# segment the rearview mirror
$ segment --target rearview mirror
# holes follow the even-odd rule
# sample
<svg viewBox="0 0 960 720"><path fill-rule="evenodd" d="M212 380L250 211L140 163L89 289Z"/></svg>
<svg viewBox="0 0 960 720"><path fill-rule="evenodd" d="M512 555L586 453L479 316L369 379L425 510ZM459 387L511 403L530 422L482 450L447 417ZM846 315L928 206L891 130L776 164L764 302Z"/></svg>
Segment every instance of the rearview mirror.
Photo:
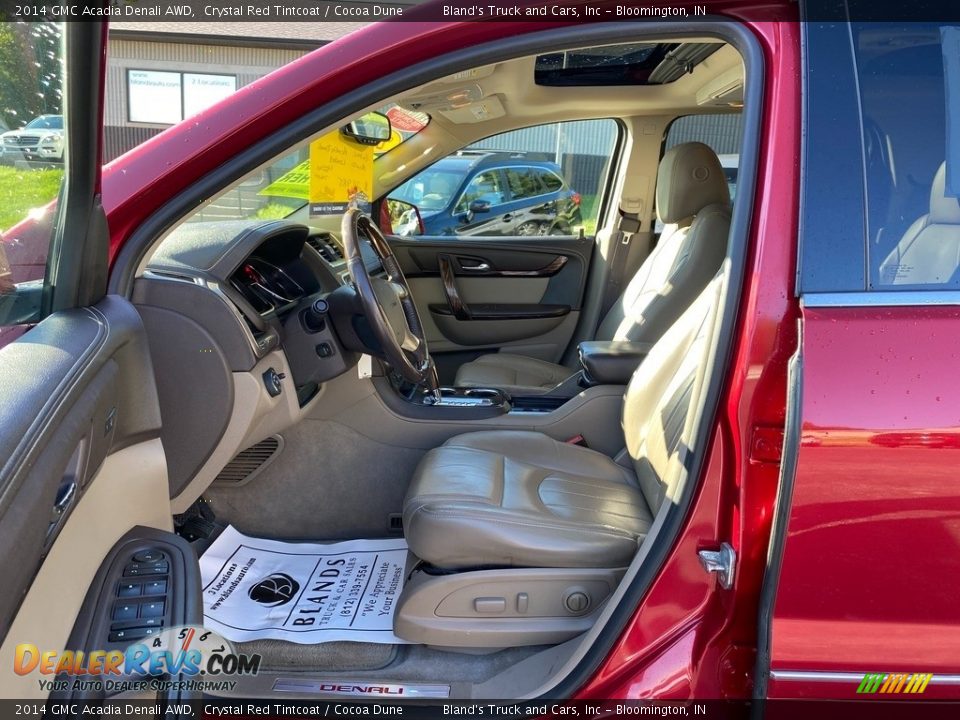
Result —
<svg viewBox="0 0 960 720"><path fill-rule="evenodd" d="M343 134L365 145L376 145L390 139L392 130L389 118L384 114L377 112L369 112L340 129Z"/></svg>

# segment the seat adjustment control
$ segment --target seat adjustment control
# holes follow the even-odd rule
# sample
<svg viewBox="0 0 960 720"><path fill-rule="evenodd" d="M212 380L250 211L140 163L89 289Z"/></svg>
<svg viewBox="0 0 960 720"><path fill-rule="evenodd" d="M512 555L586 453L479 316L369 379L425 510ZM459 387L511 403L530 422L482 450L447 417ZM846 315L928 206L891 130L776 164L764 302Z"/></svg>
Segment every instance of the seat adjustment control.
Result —
<svg viewBox="0 0 960 720"><path fill-rule="evenodd" d="M474 599L474 608L477 613L488 614L494 614L503 613L506 609L506 599L502 597L483 597Z"/></svg>
<svg viewBox="0 0 960 720"><path fill-rule="evenodd" d="M571 614L581 614L587 611L591 604L591 599L589 594L584 588L578 587L571 587L564 593L563 600L564 606Z"/></svg>

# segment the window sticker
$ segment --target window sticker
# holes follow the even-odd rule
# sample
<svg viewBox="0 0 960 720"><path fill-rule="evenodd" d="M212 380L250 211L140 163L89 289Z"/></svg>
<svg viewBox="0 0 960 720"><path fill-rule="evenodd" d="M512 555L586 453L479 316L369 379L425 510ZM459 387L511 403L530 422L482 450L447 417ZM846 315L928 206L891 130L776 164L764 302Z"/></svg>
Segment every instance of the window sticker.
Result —
<svg viewBox="0 0 960 720"><path fill-rule="evenodd" d="M350 207L356 207L365 212L370 212L373 189L373 165L375 146L359 143L337 130L329 133L310 144L309 213L311 217L344 213Z"/></svg>

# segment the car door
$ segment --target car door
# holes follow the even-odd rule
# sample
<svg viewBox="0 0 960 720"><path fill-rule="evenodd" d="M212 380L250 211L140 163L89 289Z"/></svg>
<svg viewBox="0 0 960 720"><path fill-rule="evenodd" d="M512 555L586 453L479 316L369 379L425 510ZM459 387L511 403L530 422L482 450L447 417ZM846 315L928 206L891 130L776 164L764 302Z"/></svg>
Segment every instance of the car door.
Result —
<svg viewBox="0 0 960 720"><path fill-rule="evenodd" d="M845 21L804 24L807 101L801 213L799 292L802 305L801 346L792 363L782 470L762 606L756 698L826 698L864 701L960 698L960 661L955 578L960 574L960 485L956 482L959 388L954 376L960 346L957 254L946 262L940 249L960 246L960 227L954 221L960 187L943 180L960 169L960 127L943 120L960 99L960 30L929 22L898 25Z"/></svg>
<svg viewBox="0 0 960 720"><path fill-rule="evenodd" d="M0 176L9 205L18 201L17 189L44 181L37 173L61 172L59 199L3 234L2 251L35 242L22 266L14 255L6 283L0 286L0 322L10 328L4 339L23 333L0 349L0 546L4 547L0 567L5 587L0 595L0 698L46 699L56 674L35 664L44 652L62 653L67 646L106 650L117 575L106 560L113 558L125 563L117 548L142 553L146 538L176 545L175 552L164 557L176 566L183 548L167 531L171 530L165 452L160 440L161 421L150 356L140 316L124 298L106 295L108 229L99 199L103 71L106 25L86 22L3 23L17 26L19 51L5 56L7 76L34 57L44 56L43 103L64 107L67 162L62 170L23 164ZM44 274L35 278L35 255L47 254Z"/></svg>
<svg viewBox="0 0 960 720"><path fill-rule="evenodd" d="M497 135L476 144L469 153L490 153L489 165L498 168L496 180L489 177L505 204L474 215L470 229L451 236L428 235L390 239L408 280L423 321L432 352L448 382L458 365L486 352L501 350L554 362L561 361L578 326L595 245L594 235L601 201L616 161L615 155L621 131L618 121L604 119L541 126ZM575 225L556 222L556 192L547 195L536 162L560 169L560 160L571 176L565 180L572 190L588 199L589 210L581 216L578 208ZM476 180L468 182L464 198L484 197ZM491 173L483 168L476 175ZM565 182L558 175L554 184Z"/></svg>

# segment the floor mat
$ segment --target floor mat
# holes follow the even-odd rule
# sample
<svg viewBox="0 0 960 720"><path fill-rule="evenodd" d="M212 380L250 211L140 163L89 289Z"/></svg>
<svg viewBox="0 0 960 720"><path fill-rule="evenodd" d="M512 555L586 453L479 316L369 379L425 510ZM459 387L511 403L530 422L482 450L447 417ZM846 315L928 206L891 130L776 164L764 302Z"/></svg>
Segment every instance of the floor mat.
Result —
<svg viewBox="0 0 960 720"><path fill-rule="evenodd" d="M204 625L230 640L239 642L270 639L305 644L345 641L369 643L403 644L392 632L393 613L403 585L409 554L404 539L356 540L326 544L286 542L247 537L230 525L199 558L203 587Z"/></svg>

